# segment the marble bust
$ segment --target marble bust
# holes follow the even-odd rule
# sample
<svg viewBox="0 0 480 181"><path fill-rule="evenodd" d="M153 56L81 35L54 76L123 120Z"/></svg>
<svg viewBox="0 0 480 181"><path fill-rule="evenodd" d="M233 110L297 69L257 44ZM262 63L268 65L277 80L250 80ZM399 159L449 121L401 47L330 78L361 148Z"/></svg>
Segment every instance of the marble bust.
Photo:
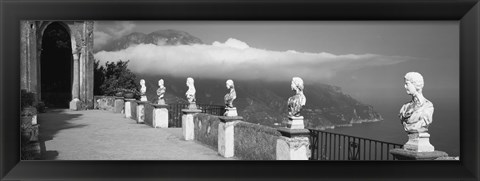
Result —
<svg viewBox="0 0 480 181"><path fill-rule="evenodd" d="M147 89L145 85L145 80L143 79L140 80L141 90L140 88L141 101L147 101L147 98L145 94L146 93L146 89Z"/></svg>
<svg viewBox="0 0 480 181"><path fill-rule="evenodd" d="M190 77L188 77L186 83L186 84L188 87L188 89L186 93L185 94L187 99L190 104L194 104L196 101L195 95L196 91L194 84L194 79Z"/></svg>
<svg viewBox="0 0 480 181"><path fill-rule="evenodd" d="M295 93L295 95L294 95L288 99L288 112L289 116L298 117L300 116L300 112L301 108L305 105L306 101L306 98L303 93L304 85L303 81L301 78L297 77L293 77L292 80L291 84L291 88Z"/></svg>
<svg viewBox="0 0 480 181"><path fill-rule="evenodd" d="M162 105L165 104L164 96L166 89L166 87L164 85L164 80L162 79L161 78L158 82L159 89L158 87L157 91L158 99L157 105L158 104Z"/></svg>
<svg viewBox="0 0 480 181"><path fill-rule="evenodd" d="M225 103L226 107L231 108L233 108L233 102L236 98L236 92L234 87L234 83L233 80L230 79L226 81L226 88L230 90L230 92L225 95L224 98Z"/></svg>
<svg viewBox="0 0 480 181"><path fill-rule="evenodd" d="M399 116L401 123L408 135L408 141L404 144L403 149L408 151L419 152L431 152L435 151L434 146L430 144L429 139L430 135L427 131L429 126L432 122L432 118L434 110L433 104L423 96L422 91L424 85L424 81L422 75L416 72L408 72L404 78L405 82L404 86L407 94L411 96L411 101L404 104L400 110Z"/></svg>
<svg viewBox="0 0 480 181"><path fill-rule="evenodd" d="M432 122L432 118L434 110L433 104L423 96L422 91L424 84L422 75L416 72L410 72L405 75L405 82L404 86L407 94L411 96L411 101L404 104L400 110L399 117L404 128L407 133L418 133L427 132L429 126Z"/></svg>

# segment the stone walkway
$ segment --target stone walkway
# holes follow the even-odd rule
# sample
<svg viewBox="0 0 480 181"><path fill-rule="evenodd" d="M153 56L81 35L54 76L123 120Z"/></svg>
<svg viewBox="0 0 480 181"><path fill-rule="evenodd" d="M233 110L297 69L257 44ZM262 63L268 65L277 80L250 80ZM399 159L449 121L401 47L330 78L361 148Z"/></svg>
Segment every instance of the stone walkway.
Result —
<svg viewBox="0 0 480 181"><path fill-rule="evenodd" d="M222 157L214 150L206 146L194 141L186 141L182 140L182 128L156 129L144 124L136 124L135 120L124 118L124 115L101 110L73 111L66 109L54 109L38 115L38 122L40 125L40 138L42 153L42 158L46 160L231 160Z"/></svg>

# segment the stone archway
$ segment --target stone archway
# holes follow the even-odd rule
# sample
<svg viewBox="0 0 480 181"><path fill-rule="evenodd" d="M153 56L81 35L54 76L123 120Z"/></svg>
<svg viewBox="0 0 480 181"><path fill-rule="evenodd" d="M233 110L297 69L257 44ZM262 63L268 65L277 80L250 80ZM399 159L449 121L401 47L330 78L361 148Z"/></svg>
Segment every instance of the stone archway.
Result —
<svg viewBox="0 0 480 181"><path fill-rule="evenodd" d="M45 83L52 75L44 72L55 70L51 68L52 64L44 63L49 61L47 57L42 57L48 52L42 44L44 43L44 37L49 37L45 33L50 32L49 28L54 27L59 31L67 32L62 41L64 46L68 47L65 42L70 42L69 51L53 51L53 54L64 54L62 67L66 69L65 71L70 73L63 73L61 78L64 82L61 87L62 93L66 93L65 99L60 102L64 107L68 107L73 110L80 110L93 108L93 71L94 67L93 50L93 21L28 21L21 21L21 89L25 90L36 94L36 102L47 99L48 95L42 95L43 92L50 93L49 90L42 91L42 87L45 89L51 84ZM48 68L42 67L42 65L49 66ZM42 79L42 76L47 76L47 78ZM42 82L48 86L42 86ZM65 88L68 83L70 85ZM67 102L67 98L71 100Z"/></svg>
<svg viewBox="0 0 480 181"><path fill-rule="evenodd" d="M40 93L41 97L39 97L45 104L48 107L69 108L69 103L72 99L72 95L73 61L70 32L67 26L61 22L53 22L48 25L43 32L41 47L40 64Z"/></svg>

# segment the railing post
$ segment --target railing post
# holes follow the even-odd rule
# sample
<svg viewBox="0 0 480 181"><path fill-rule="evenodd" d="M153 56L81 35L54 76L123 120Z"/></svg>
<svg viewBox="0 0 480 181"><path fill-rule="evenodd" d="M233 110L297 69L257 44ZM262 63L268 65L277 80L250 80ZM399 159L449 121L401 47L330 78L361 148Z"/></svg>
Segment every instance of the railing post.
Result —
<svg viewBox="0 0 480 181"><path fill-rule="evenodd" d="M124 112L124 98L122 97L115 97L114 108L114 112L117 113L122 113L123 110Z"/></svg>
<svg viewBox="0 0 480 181"><path fill-rule="evenodd" d="M243 120L243 117L239 116L219 116L220 122L218 126L218 150L219 154L225 157L233 157L234 155L234 125L239 121Z"/></svg>
<svg viewBox="0 0 480 181"><path fill-rule="evenodd" d="M310 143L309 138L310 132L308 129L304 129L303 124L303 115L298 117L289 117L290 120L288 128L285 127L276 129L283 135L277 140L276 153L277 160L308 160L310 151L309 148Z"/></svg>
<svg viewBox="0 0 480 181"><path fill-rule="evenodd" d="M132 118L132 106L134 100L135 102L135 99L125 99L125 108L124 113L125 111L125 117L128 118Z"/></svg>
<svg viewBox="0 0 480 181"><path fill-rule="evenodd" d="M145 104L150 102L146 101L137 101L138 104L137 109L137 123L140 124L144 124L145 118Z"/></svg>
<svg viewBox="0 0 480 181"><path fill-rule="evenodd" d="M182 109L182 114L183 112L182 119L182 128L183 138L186 140L193 140L194 138L194 115L203 111L199 109L198 110L196 106L192 106L192 104L190 104L188 108L189 109Z"/></svg>
<svg viewBox="0 0 480 181"><path fill-rule="evenodd" d="M168 105L166 104L152 104L153 108L154 106L152 126L155 128L159 127L162 128L168 128L168 108L167 110Z"/></svg>

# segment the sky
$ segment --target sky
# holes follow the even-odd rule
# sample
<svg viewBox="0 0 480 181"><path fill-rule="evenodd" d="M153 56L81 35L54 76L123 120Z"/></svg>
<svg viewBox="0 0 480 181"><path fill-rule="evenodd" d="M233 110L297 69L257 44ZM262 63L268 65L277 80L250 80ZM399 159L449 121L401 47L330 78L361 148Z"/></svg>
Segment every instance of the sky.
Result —
<svg viewBox="0 0 480 181"><path fill-rule="evenodd" d="M184 31L202 40L205 45L162 46L150 45L140 45L116 52L97 52L94 56L102 61L124 59L129 59L131 69L135 72L169 73L185 76L226 77L236 79L256 79L260 78L274 81L285 80L289 81L293 76L301 76L306 83L325 83L339 86L347 93L358 99L371 104L376 104L384 100L408 100L403 87L403 77L407 72L414 71L420 72L424 76L425 82L424 92L427 98L430 96L449 103L458 99L459 83L459 27L457 21L254 21L96 21L95 26L95 48L99 49L108 42L133 32L149 33L157 30L172 29Z"/></svg>

